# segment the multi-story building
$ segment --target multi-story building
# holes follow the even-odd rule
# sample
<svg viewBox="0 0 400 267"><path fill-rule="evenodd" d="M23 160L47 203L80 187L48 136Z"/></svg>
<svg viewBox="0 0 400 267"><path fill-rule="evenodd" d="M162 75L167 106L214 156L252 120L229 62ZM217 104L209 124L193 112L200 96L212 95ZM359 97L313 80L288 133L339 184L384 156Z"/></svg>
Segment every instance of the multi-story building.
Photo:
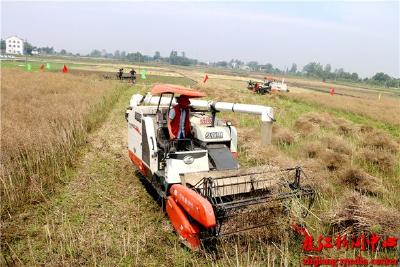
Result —
<svg viewBox="0 0 400 267"><path fill-rule="evenodd" d="M11 36L13 37L10 37L5 40L6 46L6 53L9 54L16 54L23 55L24 53L24 43L23 39L19 38L15 36Z"/></svg>

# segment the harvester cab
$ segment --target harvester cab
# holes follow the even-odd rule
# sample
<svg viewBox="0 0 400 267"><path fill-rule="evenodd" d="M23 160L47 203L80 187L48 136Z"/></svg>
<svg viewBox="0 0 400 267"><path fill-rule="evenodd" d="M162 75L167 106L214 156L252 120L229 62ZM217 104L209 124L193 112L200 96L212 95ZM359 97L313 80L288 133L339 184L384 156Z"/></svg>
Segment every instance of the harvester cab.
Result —
<svg viewBox="0 0 400 267"><path fill-rule="evenodd" d="M266 146L271 142L273 111L271 107L223 102L216 102L197 99L206 95L202 92L178 86L165 84L154 86L146 96L137 94L133 95L125 115L128 123L128 149L130 159L137 167L142 177L146 178L165 202L165 209L175 229L186 245L193 249L199 249L202 240L230 234L262 226L263 222L259 207L274 201L306 196L311 200L314 194L312 189L300 185L301 168L295 168L282 170L271 166L261 166L243 170L239 168L237 129L229 122L225 122L217 118L217 112L224 111L258 114L261 118L261 143ZM191 135L183 139L171 139L167 128L169 112L177 102L175 97L184 95L190 99L190 112ZM242 214L248 214L249 210L258 217L234 228L230 222Z"/></svg>

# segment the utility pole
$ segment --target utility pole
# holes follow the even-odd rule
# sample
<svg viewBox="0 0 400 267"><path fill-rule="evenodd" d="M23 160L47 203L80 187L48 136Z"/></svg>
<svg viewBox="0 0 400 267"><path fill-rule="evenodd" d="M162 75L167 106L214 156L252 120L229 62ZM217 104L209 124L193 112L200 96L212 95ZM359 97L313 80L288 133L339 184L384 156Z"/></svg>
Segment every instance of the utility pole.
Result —
<svg viewBox="0 0 400 267"><path fill-rule="evenodd" d="M27 51L26 46L28 45L24 45L28 43L27 40L28 39L25 39L25 43L23 45L24 49L23 50L25 54L25 65L27 65Z"/></svg>

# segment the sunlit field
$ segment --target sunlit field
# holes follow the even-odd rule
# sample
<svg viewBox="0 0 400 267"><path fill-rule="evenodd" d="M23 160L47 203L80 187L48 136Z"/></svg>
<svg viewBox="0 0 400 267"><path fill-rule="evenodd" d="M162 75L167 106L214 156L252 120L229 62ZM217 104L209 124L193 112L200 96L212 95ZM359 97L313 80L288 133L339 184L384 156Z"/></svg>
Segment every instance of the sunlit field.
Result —
<svg viewBox="0 0 400 267"><path fill-rule="evenodd" d="M2 151L1 155L2 165L1 191L3 216L25 202L33 202L46 199L46 192L54 190L57 183L62 183L62 177L64 173L73 163L76 148L84 143L88 133L102 122L119 93L119 86L109 81L105 81L94 76L80 77L57 73L24 72L20 69L2 69L1 101Z"/></svg>
<svg viewBox="0 0 400 267"><path fill-rule="evenodd" d="M316 202L303 222L313 236L326 235L335 236L339 233L375 233L384 235L400 233L400 153L400 117L398 92L384 91L378 100L379 89L373 88L366 89L350 85L324 84L318 81L286 77L291 92L266 95L257 95L247 89L247 80L263 77L256 73L235 73L197 68L180 68L168 66L141 66L115 62L87 63L70 61L70 73L32 71L28 72L12 63L2 68L1 115L2 138L1 157L2 163L1 186L2 210L2 263L26 265L91 265L182 266L189 265L236 266L297 265L306 255L302 248L302 238L291 230L288 219L279 212L271 213L269 217L281 222L279 227L268 228L266 232L255 232L221 240L214 251L191 252L183 246L162 210L136 175L127 155L125 109L133 93L148 93L154 83L172 83L195 88L206 93L210 100L263 105L274 107L276 121L273 127L273 145L260 146L260 120L256 116L223 112L217 114L220 118L232 122L239 130L239 159L242 168L269 164L283 168L301 166L308 177L304 181L317 191ZM138 84L104 78L104 74L115 73L120 65L148 70L146 79L138 78ZM379 247L379 257L394 256L395 251ZM327 92L330 86L336 86L337 94L330 96ZM337 257L346 257L346 251L335 251ZM376 256L366 251L361 253L366 259ZM206 84L202 82L205 72L210 77ZM324 251L325 256L333 257L331 251Z"/></svg>

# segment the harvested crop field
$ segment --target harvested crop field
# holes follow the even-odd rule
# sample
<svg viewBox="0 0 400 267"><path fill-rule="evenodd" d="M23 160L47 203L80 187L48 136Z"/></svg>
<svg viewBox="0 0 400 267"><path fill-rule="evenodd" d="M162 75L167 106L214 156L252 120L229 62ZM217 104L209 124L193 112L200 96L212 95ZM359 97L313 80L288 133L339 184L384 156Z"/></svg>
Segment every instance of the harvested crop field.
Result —
<svg viewBox="0 0 400 267"><path fill-rule="evenodd" d="M152 75L134 85L101 79L100 75L80 75L78 70L72 74L25 72L14 68L2 69L2 178L1 182L2 212L1 263L13 265L85 265L184 266L188 265L229 266L297 266L300 260L308 254L302 250L302 237L295 234L288 226L290 222L279 209L270 209L270 218L280 226L270 226L267 230L221 239L215 251L192 252L182 245L168 219L152 196L148 186L139 179L127 155L126 146L126 124L123 114L132 93L147 93L155 83L170 83L193 87L207 93L207 99L238 103L257 104L274 107L276 122L273 127L272 146L260 146L260 119L250 115L220 112L217 116L236 125L239 136L238 156L242 168L268 164L281 167L302 166L307 176L306 183L317 190L317 199L304 223L314 238L321 234L335 236L339 233L375 233L383 235L400 233L400 183L400 127L397 120L400 101L393 97L385 99L368 110L362 107L374 104L368 93L363 99L339 95L331 96L302 88L286 94L256 95L246 89L246 78L224 72L214 76L211 72L206 83L200 82L205 73L198 69L172 68L166 71L180 76ZM393 257L395 251L380 249L380 257ZM346 251L337 251L335 256L346 257ZM361 252L365 258L374 258L373 254ZM321 256L332 256L322 251Z"/></svg>

